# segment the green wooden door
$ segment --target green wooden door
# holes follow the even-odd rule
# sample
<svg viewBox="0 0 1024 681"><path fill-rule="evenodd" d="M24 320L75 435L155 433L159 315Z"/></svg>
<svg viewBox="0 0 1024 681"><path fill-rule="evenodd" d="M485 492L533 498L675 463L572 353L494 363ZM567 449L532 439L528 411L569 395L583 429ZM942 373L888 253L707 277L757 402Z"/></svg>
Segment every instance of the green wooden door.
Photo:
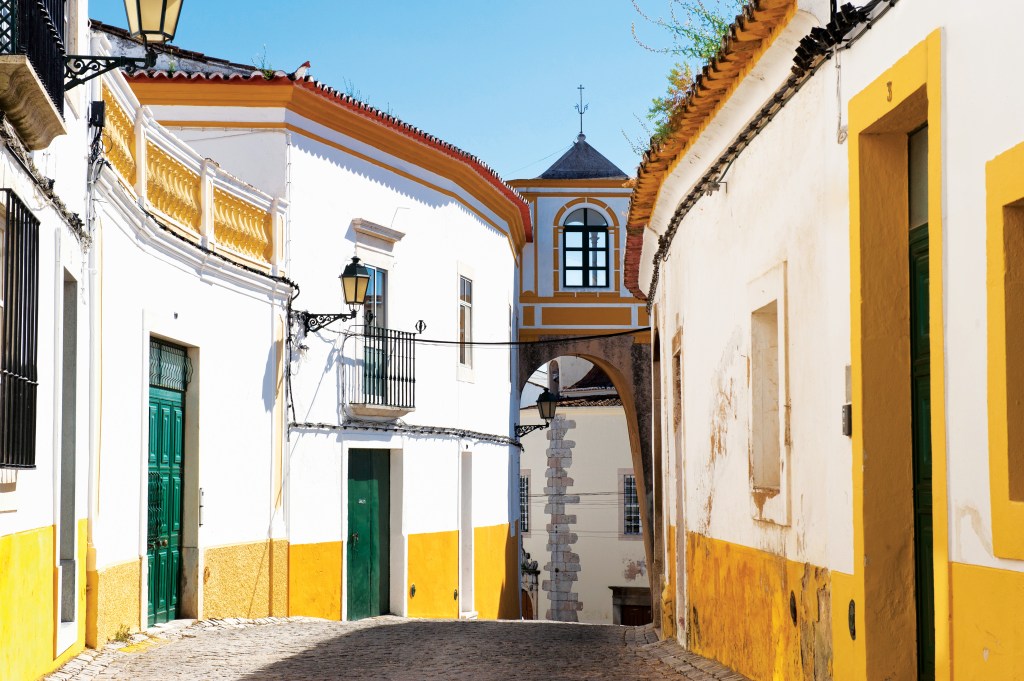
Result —
<svg viewBox="0 0 1024 681"><path fill-rule="evenodd" d="M389 580L390 498L389 451L353 449L349 453L348 480L348 530L346 580L348 619L353 620L389 613Z"/></svg>
<svg viewBox="0 0 1024 681"><path fill-rule="evenodd" d="M149 572L148 625L170 621L177 617L181 568L182 465L183 457L183 393L151 386L149 412L149 458L147 558Z"/></svg>
<svg viewBox="0 0 1024 681"><path fill-rule="evenodd" d="M935 658L932 496L932 465L930 387L929 284L928 225L924 224L910 231L911 363L913 454L913 495L915 542L915 584L916 592L918 679L932 681L935 677Z"/></svg>

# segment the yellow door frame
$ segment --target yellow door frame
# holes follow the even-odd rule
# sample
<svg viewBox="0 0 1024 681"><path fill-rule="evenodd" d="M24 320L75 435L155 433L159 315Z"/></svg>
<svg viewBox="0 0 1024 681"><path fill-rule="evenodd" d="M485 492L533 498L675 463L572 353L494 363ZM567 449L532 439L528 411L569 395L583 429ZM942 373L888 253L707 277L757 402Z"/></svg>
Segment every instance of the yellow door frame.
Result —
<svg viewBox="0 0 1024 681"><path fill-rule="evenodd" d="M936 679L950 679L950 575L948 545L943 312L943 210L941 101L941 30L936 30L849 101L849 128L852 388L853 392L852 474L853 490L854 575L833 574L833 634L836 679L911 679L917 676L916 663L911 452L907 182L907 134L923 124L929 125L928 193L933 481L934 576ZM852 609L853 626L846 627Z"/></svg>

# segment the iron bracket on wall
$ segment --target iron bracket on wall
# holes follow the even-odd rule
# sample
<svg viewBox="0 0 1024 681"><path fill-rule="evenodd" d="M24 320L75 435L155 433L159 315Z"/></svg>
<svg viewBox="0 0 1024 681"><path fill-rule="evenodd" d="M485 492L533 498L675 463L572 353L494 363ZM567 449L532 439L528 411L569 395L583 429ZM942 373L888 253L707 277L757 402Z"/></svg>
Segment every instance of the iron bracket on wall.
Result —
<svg viewBox="0 0 1024 681"><path fill-rule="evenodd" d="M517 439L520 439L527 434L539 430L547 428L551 424L545 424L523 425L515 424L515 434Z"/></svg>
<svg viewBox="0 0 1024 681"><path fill-rule="evenodd" d="M123 69L127 74L132 74L141 69L153 68L156 64L157 55L155 51L149 49L143 57L75 55L67 55L65 63L65 91L69 90L96 77L118 68Z"/></svg>
<svg viewBox="0 0 1024 681"><path fill-rule="evenodd" d="M315 332L331 324L336 321L348 321L354 319L357 315L359 311L353 311L349 313L327 314L322 314L300 311L295 314L307 333Z"/></svg>

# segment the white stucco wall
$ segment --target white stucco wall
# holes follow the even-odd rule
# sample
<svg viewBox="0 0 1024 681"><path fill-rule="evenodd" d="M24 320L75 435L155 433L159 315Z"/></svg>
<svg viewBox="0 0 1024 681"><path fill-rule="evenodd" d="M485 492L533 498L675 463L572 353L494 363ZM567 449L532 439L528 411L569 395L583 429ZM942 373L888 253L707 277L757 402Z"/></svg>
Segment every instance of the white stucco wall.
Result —
<svg viewBox="0 0 1024 681"><path fill-rule="evenodd" d="M686 529L849 573L853 571L851 444L841 433L840 406L846 401L844 372L850 361L849 141L837 141L837 126L846 124L849 100L936 29L942 36L943 289L947 452L948 490L949 560L1021 571L1022 563L993 558L987 450L985 162L1024 140L1024 131L1012 113L1021 94L1002 85L1012 72L1008 62L979 74L976 58L996 44L1011 44L1020 7L1010 2L993 2L980 15L950 1L901 0L862 40L821 69L742 153L729 171L722 191L702 198L679 227L656 294L663 377L670 374L673 335L682 328L686 478L681 522ZM787 264L788 343L792 446L789 455L791 527L752 519L747 458L749 399L747 359L750 342L749 284L782 261ZM818 21L801 11L709 126L664 186L650 225L659 232L692 185L788 73L793 43ZM641 288L649 287L655 233L648 231L642 256ZM661 386L665 401L663 441L671 446L671 380ZM708 449L714 432L724 438L721 452ZM815 2L800 5L821 15Z"/></svg>

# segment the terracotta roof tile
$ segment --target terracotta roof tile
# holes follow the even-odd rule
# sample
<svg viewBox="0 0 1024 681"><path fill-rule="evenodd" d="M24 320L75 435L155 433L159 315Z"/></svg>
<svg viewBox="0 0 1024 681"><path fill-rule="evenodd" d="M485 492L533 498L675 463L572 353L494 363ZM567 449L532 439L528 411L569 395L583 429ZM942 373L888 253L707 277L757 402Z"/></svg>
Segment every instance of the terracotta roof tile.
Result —
<svg viewBox="0 0 1024 681"><path fill-rule="evenodd" d="M639 288L639 274L644 231L649 221L663 184L671 170L696 140L796 10L796 0L749 0L730 27L718 55L703 67L671 121L673 131L669 136L646 151L639 167L626 225L627 233L627 246L624 260L625 282L630 291L639 298L646 299L646 294Z"/></svg>

